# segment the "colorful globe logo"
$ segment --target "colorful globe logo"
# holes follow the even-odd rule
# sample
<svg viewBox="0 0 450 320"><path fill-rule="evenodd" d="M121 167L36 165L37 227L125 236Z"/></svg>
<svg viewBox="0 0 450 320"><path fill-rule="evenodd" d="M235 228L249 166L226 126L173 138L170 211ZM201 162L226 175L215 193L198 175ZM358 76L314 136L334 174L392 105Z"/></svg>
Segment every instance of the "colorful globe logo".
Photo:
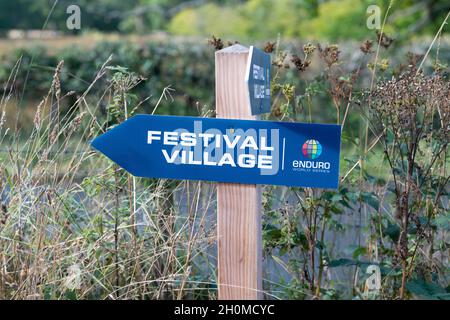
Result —
<svg viewBox="0 0 450 320"><path fill-rule="evenodd" d="M322 147L318 140L310 139L305 142L302 147L302 151L304 156L310 159L315 159L319 157L321 155L322 151Z"/></svg>

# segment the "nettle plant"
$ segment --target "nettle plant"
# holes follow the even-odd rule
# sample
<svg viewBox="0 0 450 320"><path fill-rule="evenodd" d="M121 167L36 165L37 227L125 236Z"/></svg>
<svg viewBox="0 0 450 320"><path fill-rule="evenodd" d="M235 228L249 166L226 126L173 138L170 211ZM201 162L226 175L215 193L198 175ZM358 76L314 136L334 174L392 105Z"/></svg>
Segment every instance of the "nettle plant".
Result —
<svg viewBox="0 0 450 320"><path fill-rule="evenodd" d="M440 71L427 76L411 64L408 69L391 80L380 82L374 91L368 97L372 129L381 137L385 159L389 166L393 180L388 187L393 195L393 206L395 210L395 222L390 226L389 231L395 243L395 253L392 266L401 266L401 280L399 292L400 299L406 296L405 288L413 292L419 281L438 282L440 276L445 277L445 267L435 259L436 255L445 254L449 244L442 240L440 244L436 242L436 228L444 226L448 215L446 204L448 200L448 183L449 179L446 156L449 138L450 104L450 83ZM431 291L430 295L440 293Z"/></svg>
<svg viewBox="0 0 450 320"><path fill-rule="evenodd" d="M447 297L445 259L448 248L445 235L448 230L448 173L446 169L449 122L449 81L441 71L427 76L416 67L420 57L408 54L408 69L401 65L399 69L391 68L389 60L371 56L375 52L372 41L368 40L360 48L361 52L356 61L342 61L338 45L305 45L300 55L279 49L274 43L266 43L265 51L273 54L272 94L274 101L270 118L286 121L333 121L332 111L334 106L336 122L342 125L344 146L353 145L357 146L357 163L349 168L343 168L341 188L336 191L290 188L274 195L274 189L268 186L265 193L264 242L266 256L270 256L289 273L290 281L281 282L279 288L288 298L333 298L350 295L361 298L370 298L364 275L367 267L374 264L380 267L382 278L381 287L372 298L407 298L407 292L424 297L441 299ZM336 256L334 245L327 238L343 235L346 226L340 222L344 213L349 214L360 221L363 214L371 219L369 225L354 235L355 248L349 258ZM331 275L331 268L353 267L353 281L351 285L337 286ZM378 176L373 176L366 164L380 155L387 164ZM371 77L375 86L369 92L366 100L359 98L366 89L364 78ZM386 77L391 69L394 75L393 80L376 82L376 71ZM360 126L360 137L349 136L345 128L353 130ZM370 106L370 116L366 121L363 109L354 106ZM378 38L379 44L386 50L392 42ZM307 73L313 67L316 76ZM314 110L316 105L321 105L321 111ZM366 231L368 236L361 236Z"/></svg>
<svg viewBox="0 0 450 320"><path fill-rule="evenodd" d="M375 193L368 188L362 190L345 181L337 191L315 190L308 188L288 188L279 194L272 186L265 189L264 242L266 256L270 256L289 273L289 278L282 278L279 285L273 285L273 290L280 290L287 298L335 298L352 295L359 295L364 289L364 277L358 277L360 266L363 274L370 263L359 260L369 252L359 236L354 236L358 243L352 254L352 259L336 256L335 244L328 239L342 235L346 228L342 222L344 213L361 213L363 208L370 207L370 210L379 210L379 202ZM360 80L371 53L372 41L366 41L356 62L342 61L340 48L336 45L305 44L300 53L281 50L273 43L266 43L265 51L273 54L273 77L271 85L273 100L272 112L270 118L285 121L334 122L344 126L348 121L350 109L355 103ZM332 279L332 268L352 267L354 282L339 289ZM347 140L354 144L353 137L343 137ZM366 183L367 175L362 175L362 183Z"/></svg>

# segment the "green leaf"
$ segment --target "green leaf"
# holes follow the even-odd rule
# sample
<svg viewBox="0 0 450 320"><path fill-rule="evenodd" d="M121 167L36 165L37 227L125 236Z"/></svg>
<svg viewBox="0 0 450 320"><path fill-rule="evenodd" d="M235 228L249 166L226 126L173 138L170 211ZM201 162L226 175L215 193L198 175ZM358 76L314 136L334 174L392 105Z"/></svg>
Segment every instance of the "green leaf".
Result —
<svg viewBox="0 0 450 320"><path fill-rule="evenodd" d="M379 201L377 197L373 193L367 192L362 192L361 195L361 200L369 205L373 208L378 211L379 209Z"/></svg>
<svg viewBox="0 0 450 320"><path fill-rule="evenodd" d="M334 267L347 266L358 265L358 262L354 260L346 258L339 258L341 259L331 260L328 264L328 266L332 268Z"/></svg>
<svg viewBox="0 0 450 320"><path fill-rule="evenodd" d="M367 253L367 248L365 247L359 247L355 249L353 253L353 258L356 259L361 255L363 255Z"/></svg>
<svg viewBox="0 0 450 320"><path fill-rule="evenodd" d="M432 282L427 282L421 279L415 279L407 282L406 285L407 290L413 294L418 296L424 299L435 300L445 300L449 299L449 295L444 288L437 284Z"/></svg>
<svg viewBox="0 0 450 320"><path fill-rule="evenodd" d="M439 229L448 230L446 231L450 230L450 213L445 214L439 215L434 221L434 223Z"/></svg>
<svg viewBox="0 0 450 320"><path fill-rule="evenodd" d="M77 300L77 296L75 291L73 290L66 290L64 294L65 299L70 300Z"/></svg>
<svg viewBox="0 0 450 320"><path fill-rule="evenodd" d="M281 235L281 230L271 224L267 224L263 231L263 233L264 239L268 241L277 241L280 239Z"/></svg>
<svg viewBox="0 0 450 320"><path fill-rule="evenodd" d="M355 202L358 201L359 197L360 197L360 193L358 192L348 192L347 196L351 202Z"/></svg>
<svg viewBox="0 0 450 320"><path fill-rule="evenodd" d="M337 202L342 200L343 198L344 197L340 194L335 194L331 197L331 201L333 202Z"/></svg>
<svg viewBox="0 0 450 320"><path fill-rule="evenodd" d="M391 224L389 221L388 224L387 228L385 228L384 233L392 239L392 241L397 242L399 238L400 234L400 227L395 224Z"/></svg>
<svg viewBox="0 0 450 320"><path fill-rule="evenodd" d="M330 205L330 209L333 213L337 214L341 214L342 213L342 209L339 208L339 207L332 205L331 207Z"/></svg>

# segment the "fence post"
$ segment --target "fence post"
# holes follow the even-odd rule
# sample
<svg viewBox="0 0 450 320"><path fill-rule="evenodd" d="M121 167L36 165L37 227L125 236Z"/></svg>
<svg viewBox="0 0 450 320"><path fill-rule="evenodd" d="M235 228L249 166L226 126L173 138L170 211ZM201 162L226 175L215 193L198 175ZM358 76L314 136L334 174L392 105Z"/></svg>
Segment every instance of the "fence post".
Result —
<svg viewBox="0 0 450 320"><path fill-rule="evenodd" d="M261 187L254 185L235 184L225 183L217 183L217 235L218 257L218 298L222 300L237 299L262 299L262 267L261 204ZM242 119L257 119L251 114L245 77L249 48L237 44L215 52L216 105L217 118Z"/></svg>

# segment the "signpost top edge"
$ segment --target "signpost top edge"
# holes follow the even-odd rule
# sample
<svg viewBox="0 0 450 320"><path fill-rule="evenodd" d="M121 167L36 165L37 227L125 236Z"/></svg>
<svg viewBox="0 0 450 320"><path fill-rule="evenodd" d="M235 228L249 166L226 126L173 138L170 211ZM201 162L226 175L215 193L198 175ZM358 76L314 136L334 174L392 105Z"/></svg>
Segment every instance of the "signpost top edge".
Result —
<svg viewBox="0 0 450 320"><path fill-rule="evenodd" d="M217 53L215 54L226 54L243 53L249 53L250 49L250 48L247 47L240 44L235 44L233 45L228 47L220 50L215 52Z"/></svg>

